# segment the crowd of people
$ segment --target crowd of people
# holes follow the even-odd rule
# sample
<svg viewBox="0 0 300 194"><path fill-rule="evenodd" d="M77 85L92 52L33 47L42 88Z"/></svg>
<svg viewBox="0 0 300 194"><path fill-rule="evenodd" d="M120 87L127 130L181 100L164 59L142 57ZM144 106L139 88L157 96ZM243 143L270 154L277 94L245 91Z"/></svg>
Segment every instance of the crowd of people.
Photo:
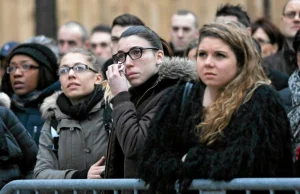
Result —
<svg viewBox="0 0 300 194"><path fill-rule="evenodd" d="M23 179L75 179L140 178L149 186L148 193L186 193L193 179L231 180L235 178L300 177L300 171L300 0L288 0L282 9L283 32L267 18L261 18L252 22L247 13L240 5L224 4L217 9L214 22L204 24L190 10L178 10L172 15L170 27L170 42L163 39L136 16L126 13L115 18L110 26L100 24L94 27L89 34L84 25L76 21L69 21L58 28L57 40L43 35L29 38L24 42L9 41L0 49L1 69L0 118L0 189L12 180Z"/></svg>

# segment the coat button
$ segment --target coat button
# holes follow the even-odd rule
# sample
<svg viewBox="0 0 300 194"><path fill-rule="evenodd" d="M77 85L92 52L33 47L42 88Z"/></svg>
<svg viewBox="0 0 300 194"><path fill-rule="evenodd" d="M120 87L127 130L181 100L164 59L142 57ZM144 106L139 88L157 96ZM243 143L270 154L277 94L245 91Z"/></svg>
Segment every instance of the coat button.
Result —
<svg viewBox="0 0 300 194"><path fill-rule="evenodd" d="M91 149L90 148L86 148L83 150L87 153L91 153Z"/></svg>

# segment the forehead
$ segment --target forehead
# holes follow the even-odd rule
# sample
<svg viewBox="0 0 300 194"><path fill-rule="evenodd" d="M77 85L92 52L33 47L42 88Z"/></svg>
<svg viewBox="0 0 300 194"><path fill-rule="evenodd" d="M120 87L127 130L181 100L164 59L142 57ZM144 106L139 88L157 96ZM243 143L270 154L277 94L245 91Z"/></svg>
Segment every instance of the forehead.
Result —
<svg viewBox="0 0 300 194"><path fill-rule="evenodd" d="M96 32L92 34L90 40L92 42L109 42L111 38L111 35L109 33L103 32Z"/></svg>
<svg viewBox="0 0 300 194"><path fill-rule="evenodd" d="M253 34L252 36L255 38L260 38L267 39L268 41L269 37L266 33L262 28L258 28Z"/></svg>
<svg viewBox="0 0 300 194"><path fill-rule="evenodd" d="M61 60L60 65L59 63L60 67L62 65L66 65L71 66L75 64L76 63L83 63L89 65L89 63L86 56L80 53L69 53L64 56L63 57Z"/></svg>
<svg viewBox="0 0 300 194"><path fill-rule="evenodd" d="M208 49L217 50L221 50L229 52L232 51L229 45L222 40L223 39L212 37L204 37L200 42L199 46L199 50L204 49L204 50Z"/></svg>
<svg viewBox="0 0 300 194"><path fill-rule="evenodd" d="M195 27L195 19L193 15L192 14L182 15L178 15L176 14L172 16L171 23L172 26L183 27Z"/></svg>
<svg viewBox="0 0 300 194"><path fill-rule="evenodd" d="M36 64L36 61L30 57L26 55L20 54L16 54L18 55L15 55L11 58L10 63L14 62L15 63L25 61L31 62L35 62Z"/></svg>
<svg viewBox="0 0 300 194"><path fill-rule="evenodd" d="M146 40L140 37L133 35L128 37L122 38L120 39L118 45L118 51L121 51L126 52L131 48L136 46L141 47L149 47L151 46L149 42Z"/></svg>
<svg viewBox="0 0 300 194"><path fill-rule="evenodd" d="M112 28L111 35L116 37L120 37L123 32L131 26L129 26L123 27L119 25L116 25Z"/></svg>
<svg viewBox="0 0 300 194"><path fill-rule="evenodd" d="M289 1L286 5L284 12L299 11L300 9L300 1L298 0L291 0L293 1Z"/></svg>
<svg viewBox="0 0 300 194"><path fill-rule="evenodd" d="M74 27L73 28L61 27L58 33L58 39L72 40L77 39L81 39L82 37L82 35L79 29Z"/></svg>
<svg viewBox="0 0 300 194"><path fill-rule="evenodd" d="M216 17L215 21L217 22L221 22L219 23L229 21L234 21L238 22L238 18L237 17L232 15L227 15L229 16L220 16Z"/></svg>

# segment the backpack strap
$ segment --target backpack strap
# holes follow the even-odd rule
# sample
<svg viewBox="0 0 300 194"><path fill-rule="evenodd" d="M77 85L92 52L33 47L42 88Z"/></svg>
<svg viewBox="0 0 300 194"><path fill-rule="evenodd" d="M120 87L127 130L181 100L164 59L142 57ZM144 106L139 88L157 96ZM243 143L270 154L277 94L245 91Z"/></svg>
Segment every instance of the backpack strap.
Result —
<svg viewBox="0 0 300 194"><path fill-rule="evenodd" d="M189 82L188 81L185 85L184 91L181 104L181 111L184 107L185 102L189 95L192 87L193 85L193 83Z"/></svg>
<svg viewBox="0 0 300 194"><path fill-rule="evenodd" d="M104 123L104 127L108 135L111 133L112 125L112 108L110 107L108 103L105 103L103 118Z"/></svg>

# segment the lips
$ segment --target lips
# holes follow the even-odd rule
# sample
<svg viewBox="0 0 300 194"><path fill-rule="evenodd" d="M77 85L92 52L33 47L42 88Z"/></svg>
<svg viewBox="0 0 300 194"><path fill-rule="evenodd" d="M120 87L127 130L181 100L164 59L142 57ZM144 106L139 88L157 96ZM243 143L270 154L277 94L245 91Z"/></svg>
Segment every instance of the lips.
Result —
<svg viewBox="0 0 300 194"><path fill-rule="evenodd" d="M215 76L216 74L209 72L205 72L204 75L211 76Z"/></svg>
<svg viewBox="0 0 300 194"><path fill-rule="evenodd" d="M128 76L133 76L137 74L136 72L127 72L127 76L130 77Z"/></svg>
<svg viewBox="0 0 300 194"><path fill-rule="evenodd" d="M299 30L300 29L300 25L296 25L298 26L293 26L292 29Z"/></svg>
<svg viewBox="0 0 300 194"><path fill-rule="evenodd" d="M24 87L24 83L20 81L17 81L13 82L13 85L15 89L22 89Z"/></svg>
<svg viewBox="0 0 300 194"><path fill-rule="evenodd" d="M77 87L75 86L80 86L80 84L73 82L72 82L68 84L67 87L68 88Z"/></svg>

